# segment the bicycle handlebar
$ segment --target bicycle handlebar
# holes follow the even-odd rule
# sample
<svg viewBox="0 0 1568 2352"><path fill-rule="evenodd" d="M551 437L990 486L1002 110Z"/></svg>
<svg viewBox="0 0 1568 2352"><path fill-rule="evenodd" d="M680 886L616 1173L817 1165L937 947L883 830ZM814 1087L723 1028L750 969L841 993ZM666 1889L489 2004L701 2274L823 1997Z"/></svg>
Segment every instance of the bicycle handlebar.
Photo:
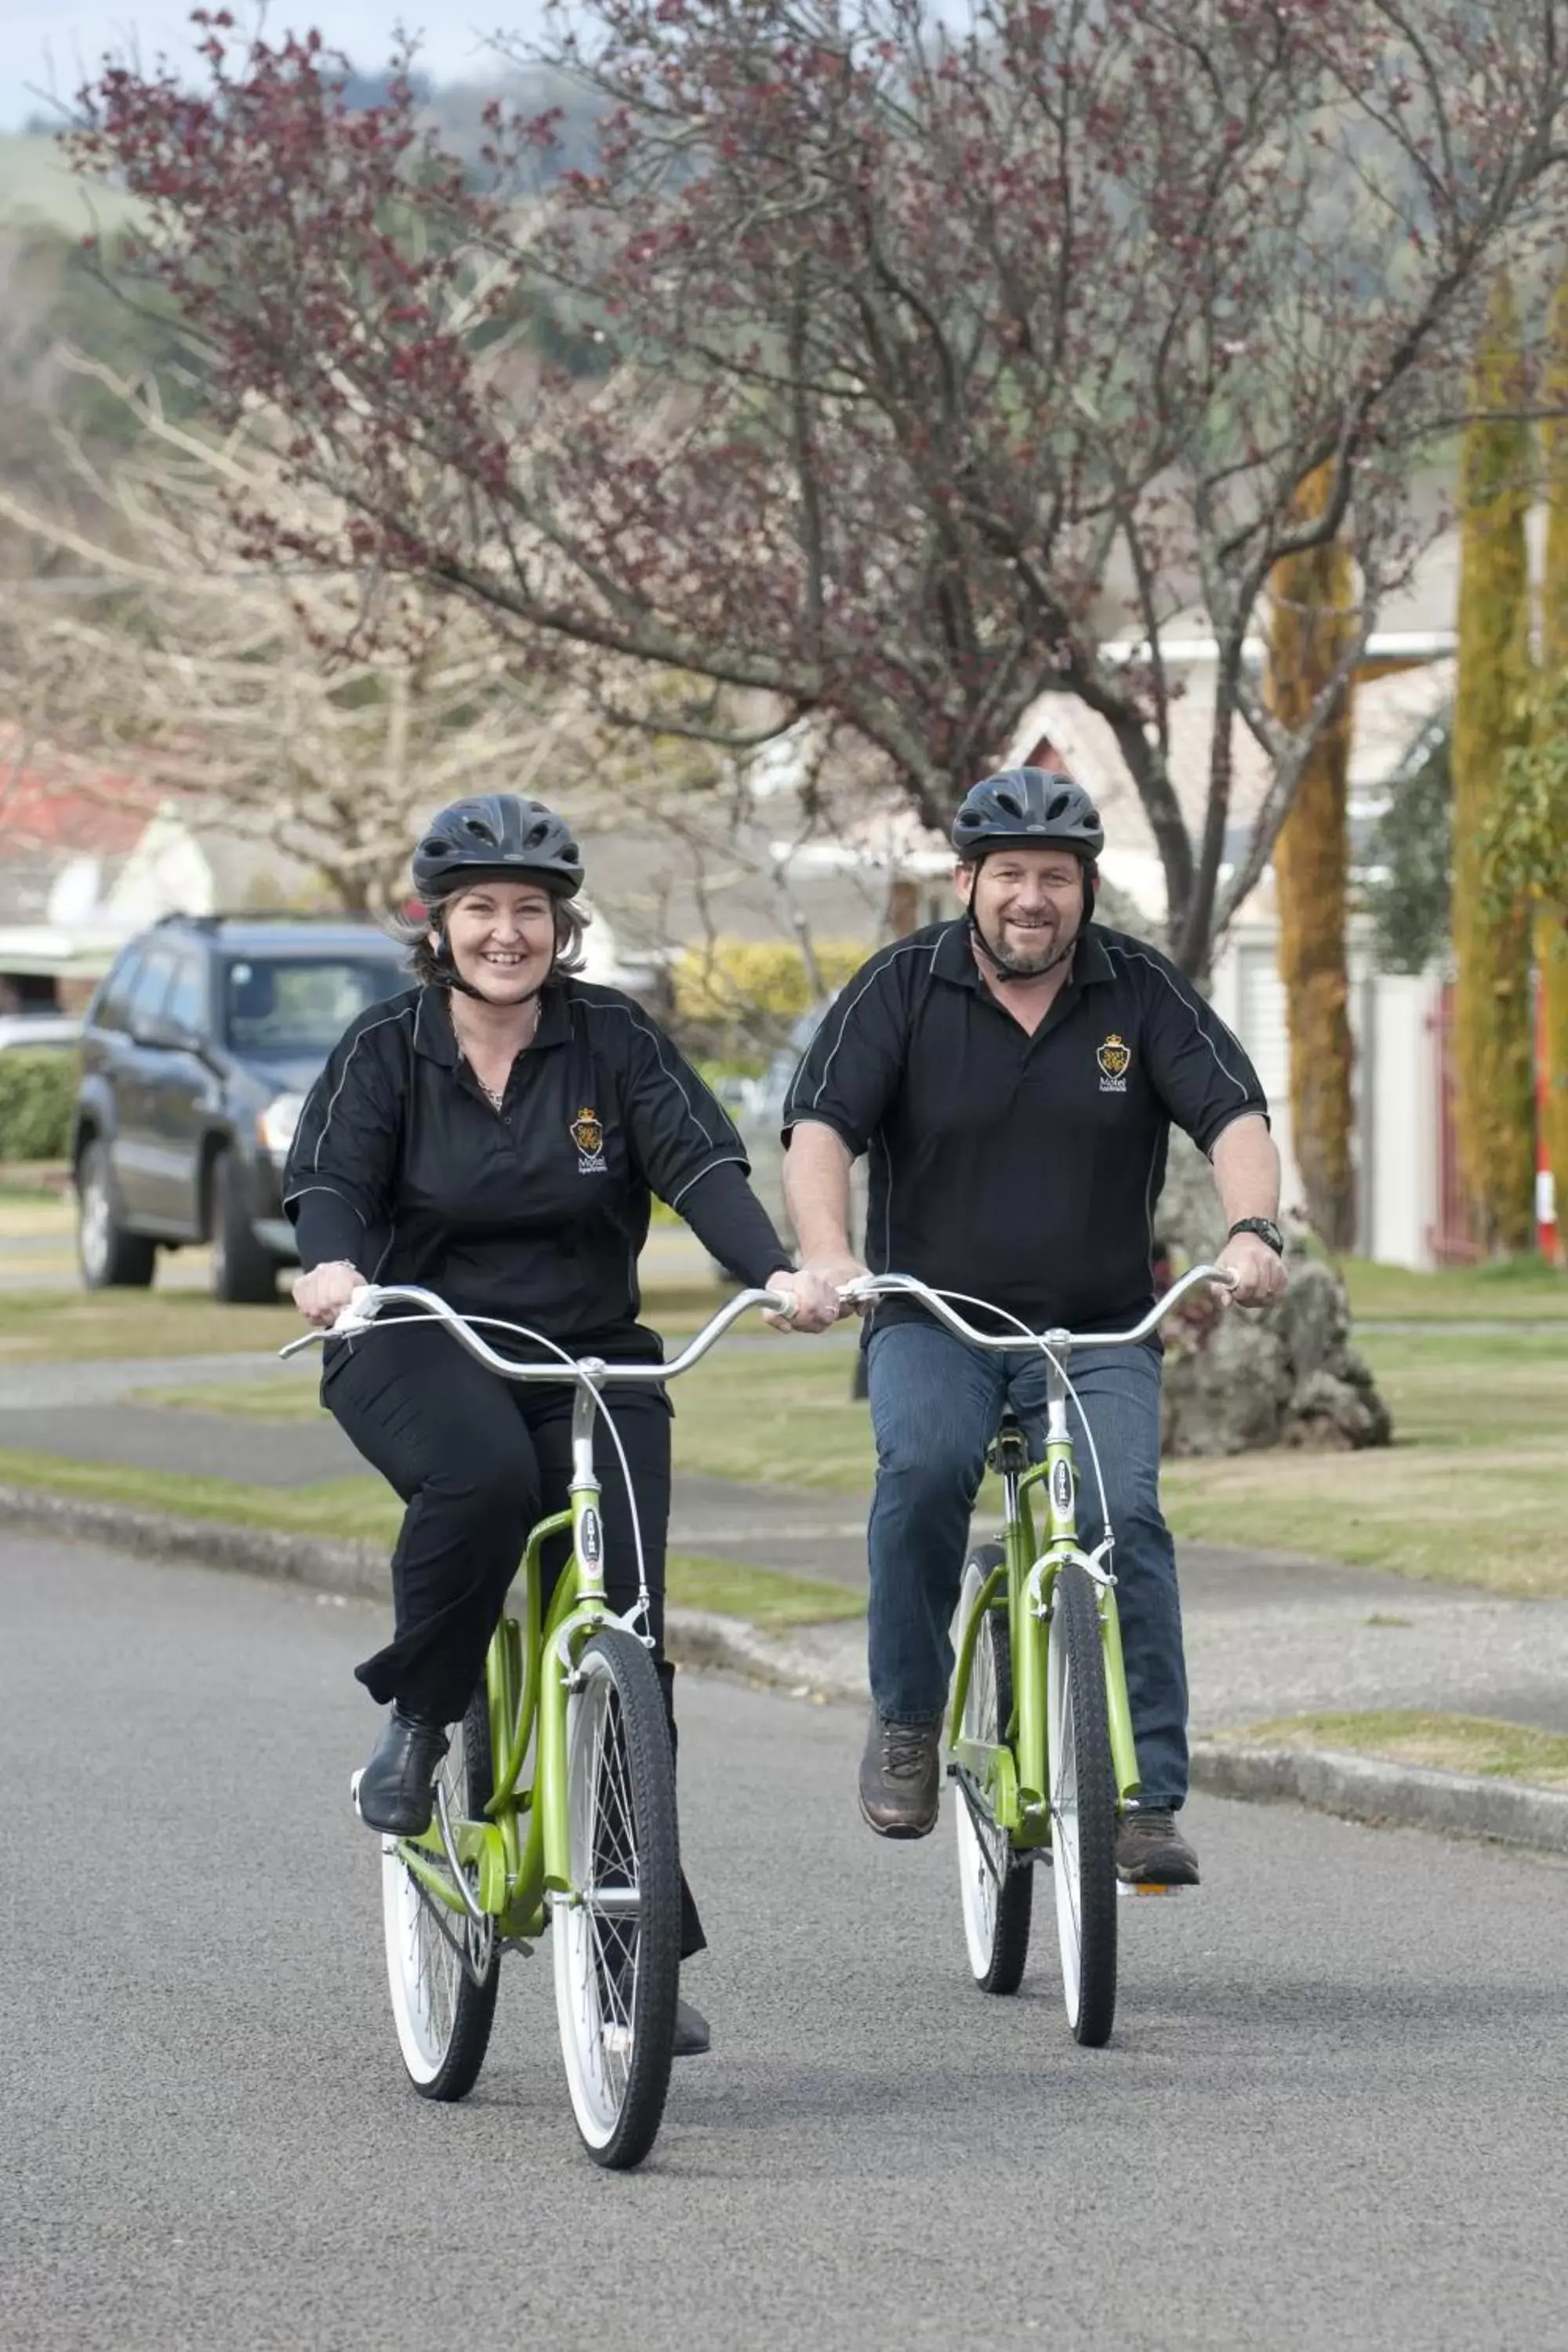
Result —
<svg viewBox="0 0 1568 2352"><path fill-rule="evenodd" d="M1060 1329L1037 1333L1021 1329L999 1336L978 1331L949 1305L945 1297L914 1277L897 1274L866 1276L844 1286L839 1295L847 1301L858 1302L895 1296L911 1296L921 1301L951 1331L969 1344L999 1352L1043 1343L1062 1349L1084 1347L1122 1346L1139 1343L1151 1335L1174 1306L1199 1284L1205 1282L1234 1289L1238 1279L1233 1268L1205 1265L1191 1269L1170 1287L1137 1326L1123 1332L1077 1334Z"/></svg>
<svg viewBox="0 0 1568 2352"><path fill-rule="evenodd" d="M406 1285L364 1286L357 1288L331 1328L313 1330L285 1345L279 1352L285 1359L317 1342L375 1329L374 1310L388 1304L410 1304L443 1325L479 1362L501 1376L515 1381L568 1380L597 1387L606 1381L654 1383L672 1379L691 1369L742 1313L758 1305L788 1319L796 1309L795 1293L747 1288L729 1300L676 1359L648 1365L610 1363L594 1357L559 1359L542 1363L521 1363L497 1353L470 1324L436 1294L421 1286Z"/></svg>

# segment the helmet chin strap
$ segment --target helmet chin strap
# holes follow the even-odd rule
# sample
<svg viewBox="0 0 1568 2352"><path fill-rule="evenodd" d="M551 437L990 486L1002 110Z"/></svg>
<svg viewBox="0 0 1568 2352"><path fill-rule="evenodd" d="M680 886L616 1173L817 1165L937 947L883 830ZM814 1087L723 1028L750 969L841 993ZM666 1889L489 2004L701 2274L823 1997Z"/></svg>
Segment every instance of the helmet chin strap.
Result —
<svg viewBox="0 0 1568 2352"><path fill-rule="evenodd" d="M971 907L965 910L972 935L996 977L1004 981L1026 981L1043 978L1071 955L1080 935L1082 926L1065 944L1059 945L1044 964L1019 966L1009 962L992 944L984 932Z"/></svg>

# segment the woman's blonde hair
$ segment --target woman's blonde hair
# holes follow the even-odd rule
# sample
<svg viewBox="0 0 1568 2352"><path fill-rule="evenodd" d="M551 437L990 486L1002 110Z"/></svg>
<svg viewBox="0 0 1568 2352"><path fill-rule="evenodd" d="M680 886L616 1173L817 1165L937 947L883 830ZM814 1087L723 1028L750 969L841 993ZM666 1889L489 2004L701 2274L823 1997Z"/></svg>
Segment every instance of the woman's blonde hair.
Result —
<svg viewBox="0 0 1568 2352"><path fill-rule="evenodd" d="M428 901L420 919L395 914L384 918L384 926L393 938L410 949L409 964L414 976L424 984L444 984L451 979L450 957L441 951L446 913L450 906L471 890L484 886L477 877L472 878ZM592 918L587 909L575 900L557 898L554 904L556 950L551 976L573 976L583 971L585 963L584 935Z"/></svg>

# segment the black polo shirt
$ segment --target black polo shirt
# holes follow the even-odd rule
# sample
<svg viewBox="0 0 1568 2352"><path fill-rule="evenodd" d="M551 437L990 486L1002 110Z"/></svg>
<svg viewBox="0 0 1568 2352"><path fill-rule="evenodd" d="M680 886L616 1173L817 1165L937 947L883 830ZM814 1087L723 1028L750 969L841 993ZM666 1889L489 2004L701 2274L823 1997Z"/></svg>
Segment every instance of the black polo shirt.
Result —
<svg viewBox="0 0 1568 2352"><path fill-rule="evenodd" d="M553 982L543 992L537 1034L515 1059L499 1115L459 1052L444 989L417 987L370 1008L348 1028L303 1107L283 1181L285 1202L307 1266L342 1258L381 1283L417 1283L434 1289L462 1313L495 1315L534 1327L578 1352L643 1354L637 1262L647 1232L653 1193L676 1208L709 1171L724 1169L727 1182L714 1179L714 1218L704 1223L704 1236L750 1282L761 1283L787 1258L760 1205L743 1190L747 1163L740 1138L721 1107L665 1034L632 999L575 978ZM724 1241L705 1226L717 1223L724 1202Z"/></svg>
<svg viewBox="0 0 1568 2352"><path fill-rule="evenodd" d="M1069 979L1031 1037L984 987L963 919L925 929L879 951L843 990L811 1045L786 1099L784 1138L800 1120L822 1120L870 1165L865 1260L874 1271L900 1271L1010 1309L1031 1326L1112 1330L1138 1320L1153 1298L1151 1252L1172 1121L1184 1129L1206 1153L1235 1118L1268 1112L1260 1085L1241 1046L1207 1003L1164 956L1136 939L1090 924L1076 945ZM886 1321L921 1311L896 1302L878 1311Z"/></svg>

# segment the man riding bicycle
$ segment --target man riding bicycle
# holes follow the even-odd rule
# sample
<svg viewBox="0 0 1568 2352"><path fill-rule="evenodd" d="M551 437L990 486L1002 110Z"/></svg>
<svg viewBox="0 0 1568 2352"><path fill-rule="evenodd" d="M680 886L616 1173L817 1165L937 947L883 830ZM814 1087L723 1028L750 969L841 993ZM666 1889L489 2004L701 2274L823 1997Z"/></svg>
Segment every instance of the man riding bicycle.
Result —
<svg viewBox="0 0 1568 2352"><path fill-rule="evenodd" d="M1152 1226L1173 1120L1211 1158L1230 1234L1219 1262L1236 1274L1235 1302L1261 1306L1287 1287L1278 1216L1279 1166L1259 1082L1237 1038L1165 956L1092 920L1104 829L1087 794L1067 775L1028 766L989 777L971 789L952 828L962 914L880 950L845 987L813 1042L785 1103L785 1192L805 1266L837 1286L866 1271L848 1241L850 1165L863 1152L871 1160L866 1257L872 1271L906 1273L1016 1318L1030 1329L1119 1330L1137 1321L1152 1302ZM938 1818L940 1729L953 1662L950 1631L985 1451L1005 1405L1026 1423L1038 1449L1047 1365L1037 1348L981 1354L908 1300L883 1299L869 1322L867 1374L879 1463L868 1529L871 1727L860 1769L860 1809L872 1830L892 1838L926 1835ZM1143 1885L1196 1885L1197 1858L1175 1821L1187 1791L1186 1689L1173 1545L1159 1507L1160 1351L1152 1347L1074 1350L1071 1374L1097 1443L1115 1542L1113 1567L1142 1794L1117 1845L1120 1875ZM1098 1490L1087 1480L1079 1523L1087 1548L1104 1537Z"/></svg>

